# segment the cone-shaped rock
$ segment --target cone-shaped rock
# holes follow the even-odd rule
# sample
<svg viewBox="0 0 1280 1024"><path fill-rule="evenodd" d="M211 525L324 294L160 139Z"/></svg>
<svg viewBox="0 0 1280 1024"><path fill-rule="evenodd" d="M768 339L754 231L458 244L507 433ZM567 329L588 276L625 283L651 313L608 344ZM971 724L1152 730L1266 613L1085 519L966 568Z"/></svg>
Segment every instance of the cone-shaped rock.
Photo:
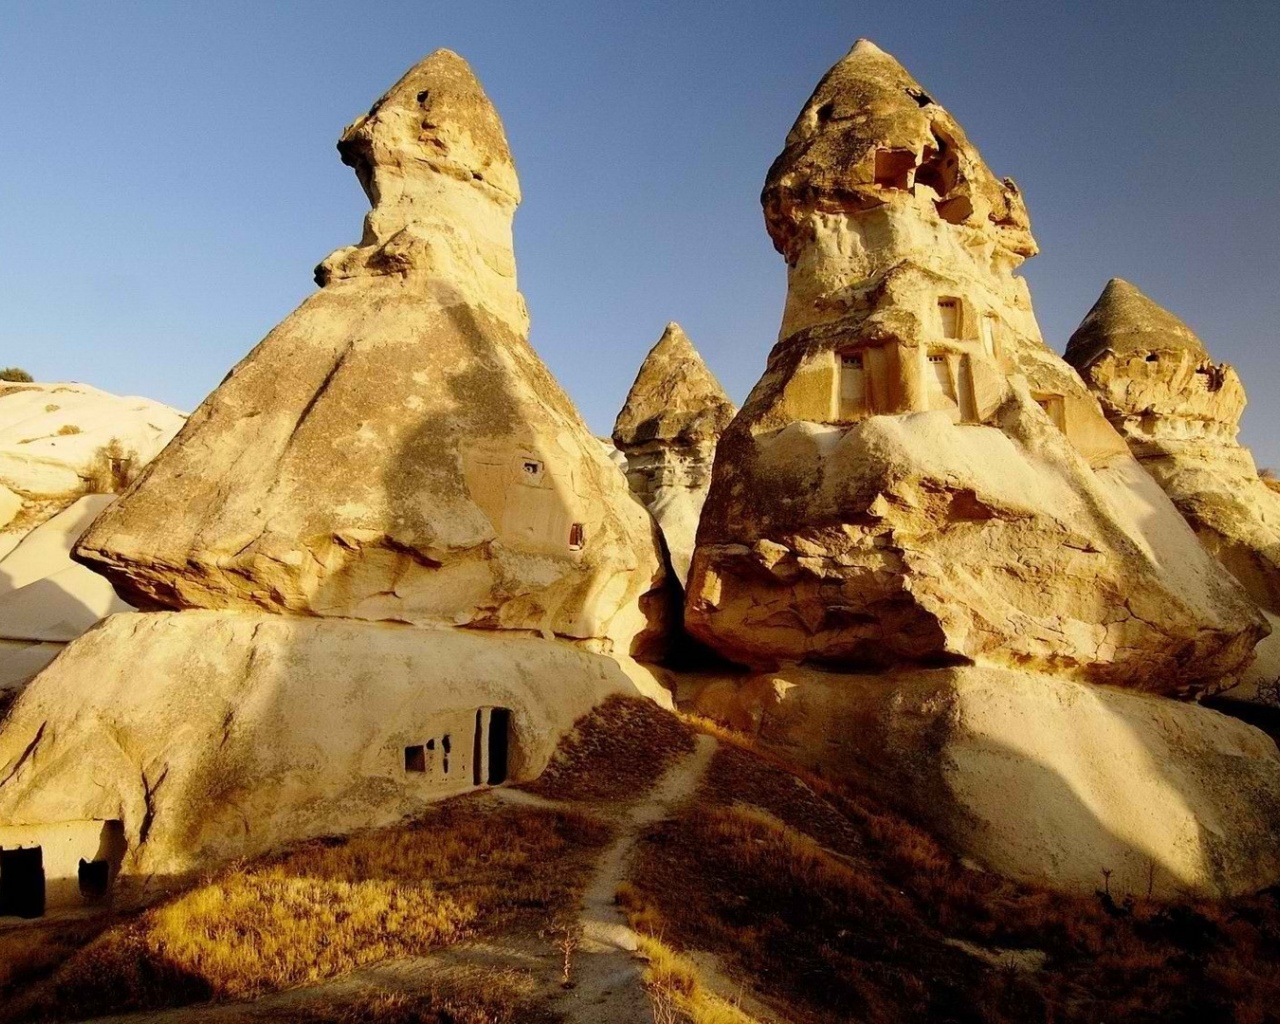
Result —
<svg viewBox="0 0 1280 1024"><path fill-rule="evenodd" d="M994 176L953 118L891 57L863 40L828 73L802 111L764 185L763 202L769 232L788 263L788 296L780 335L762 378L721 438L688 584L686 621L692 631L727 657L763 667L802 660L834 668L982 661L1169 693L1218 687L1241 671L1266 626L1241 589L1202 549L1165 495L1135 461L1076 374L1042 340L1025 282L1013 270L1036 250L1019 190Z"/></svg>
<svg viewBox="0 0 1280 1024"><path fill-rule="evenodd" d="M128 600L152 608L240 608L369 619L541 631L627 653L649 625L642 603L663 577L654 530L570 402L527 342L525 308L517 289L510 226L520 191L500 120L466 63L452 52L437 51L410 71L341 137L340 156L353 167L371 202L361 244L334 252L318 269L321 288L237 365L133 490L101 518L79 544L78 557L107 575Z"/></svg>
<svg viewBox="0 0 1280 1024"><path fill-rule="evenodd" d="M1187 352L1199 360L1208 359L1208 353L1199 338L1182 320L1150 299L1135 286L1121 278L1112 278L1067 343L1064 359L1081 373L1107 352L1123 356L1138 354L1145 356L1154 352Z"/></svg>
<svg viewBox="0 0 1280 1024"><path fill-rule="evenodd" d="M672 322L643 362L616 421L612 434L615 445L625 455L628 483L657 520L663 532L674 569L682 584L686 580L700 514L709 485L717 440L737 411L679 324Z"/></svg>
<svg viewBox="0 0 1280 1024"><path fill-rule="evenodd" d="M1243 385L1231 365L1215 363L1198 337L1182 321L1124 280L1112 279L1070 340L1066 353L1136 457L1164 489L1201 539L1265 610L1280 615L1280 496L1260 478L1249 450L1237 442L1238 423L1246 401Z"/></svg>

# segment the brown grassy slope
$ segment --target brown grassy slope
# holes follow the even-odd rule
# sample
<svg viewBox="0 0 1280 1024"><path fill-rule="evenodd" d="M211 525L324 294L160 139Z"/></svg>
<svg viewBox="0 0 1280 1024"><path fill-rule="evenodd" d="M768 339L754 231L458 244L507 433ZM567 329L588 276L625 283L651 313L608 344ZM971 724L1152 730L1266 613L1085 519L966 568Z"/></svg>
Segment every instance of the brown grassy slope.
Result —
<svg viewBox="0 0 1280 1024"><path fill-rule="evenodd" d="M307 843L263 859L227 869L202 884L141 914L136 920L109 929L59 968L46 984L0 1011L0 1019L50 1019L253 995L330 978L381 959L423 953L460 940L503 930L544 928L573 907L595 856L611 835L606 826L581 814L455 799L407 825Z"/></svg>
<svg viewBox="0 0 1280 1024"><path fill-rule="evenodd" d="M797 1022L859 1021L1036 1022L1261 1022L1275 1019L1280 1007L1280 900L1275 892L1219 904L1117 906L1106 899L1059 896L965 868L925 833L886 809L813 779L808 785L754 753L728 746L717 754L702 792L680 817L654 826L645 837L625 900L636 925L675 945L713 951ZM948 943L951 938L991 947L1043 949L1049 960L1040 972L996 968Z"/></svg>
<svg viewBox="0 0 1280 1024"><path fill-rule="evenodd" d="M612 802L632 800L648 791L675 760L695 749L690 728L677 717L643 698L612 697L578 722L560 746L544 773L526 788L545 798L584 802Z"/></svg>

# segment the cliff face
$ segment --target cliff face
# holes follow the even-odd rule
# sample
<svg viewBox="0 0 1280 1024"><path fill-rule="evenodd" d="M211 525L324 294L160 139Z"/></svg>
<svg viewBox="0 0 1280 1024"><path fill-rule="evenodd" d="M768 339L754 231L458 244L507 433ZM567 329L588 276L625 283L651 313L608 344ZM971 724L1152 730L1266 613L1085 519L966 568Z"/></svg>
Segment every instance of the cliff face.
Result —
<svg viewBox="0 0 1280 1024"><path fill-rule="evenodd" d="M630 487L656 518L665 538L674 571L682 584L686 581L699 519L709 485L717 441L737 411L679 324L672 322L643 362L613 429L613 442L626 459L626 472Z"/></svg>
<svg viewBox="0 0 1280 1024"><path fill-rule="evenodd" d="M763 195L766 225L788 264L788 296L780 335L763 376L721 439L689 579L686 619L693 633L728 657L764 668L801 660L839 669L984 661L1173 694L1216 687L1246 664L1266 627L1237 586L1201 549L1173 507L1133 459L1075 373L1043 343L1017 264L1037 250L1017 186L994 177L960 127L893 58L863 40L819 83L769 172Z"/></svg>

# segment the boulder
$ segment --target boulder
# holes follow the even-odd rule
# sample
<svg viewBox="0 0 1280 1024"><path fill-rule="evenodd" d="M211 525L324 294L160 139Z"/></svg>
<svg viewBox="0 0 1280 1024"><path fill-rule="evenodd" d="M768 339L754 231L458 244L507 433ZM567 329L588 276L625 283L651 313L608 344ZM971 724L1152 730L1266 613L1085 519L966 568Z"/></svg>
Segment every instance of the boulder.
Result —
<svg viewBox="0 0 1280 1024"><path fill-rule="evenodd" d="M124 883L163 882L300 839L392 823L440 798L502 781L534 778L542 770L563 733L595 704L613 693L664 695L639 666L541 639L270 614L188 611L114 615L76 641L19 697L0 736L0 847L69 844L91 862L104 835L113 842L112 869ZM65 878L49 874L51 904L77 901Z"/></svg>
<svg viewBox="0 0 1280 1024"><path fill-rule="evenodd" d="M613 441L625 459L625 471L632 490L652 513L662 531L676 576L684 585L693 551L698 522L709 484L718 437L737 411L680 325L672 321L645 358L614 425Z"/></svg>
<svg viewBox="0 0 1280 1024"><path fill-rule="evenodd" d="M930 827L960 853L997 872L1030 883L1085 894L1108 888L1113 898L1222 898L1274 885L1280 877L1280 755L1263 732L1207 708L1125 690L989 666L966 666L870 675L835 674L797 668L751 678L736 688L715 684L693 700L695 707L754 731L759 743L787 759L871 791Z"/></svg>
<svg viewBox="0 0 1280 1024"><path fill-rule="evenodd" d="M1246 397L1241 380L1231 365L1215 363L1196 334L1183 322L1124 280L1112 279L1069 341L1065 355L1100 401L1102 409L1144 468L1154 477L1192 527L1201 542L1245 588L1256 603L1271 613L1280 613L1280 494L1260 477L1250 451L1236 440Z"/></svg>
<svg viewBox="0 0 1280 1024"><path fill-rule="evenodd" d="M1013 181L996 179L957 123L893 58L864 39L821 80L768 174L762 199L769 234L788 263L788 296L779 340L747 402L721 436L688 581L685 622L693 634L729 659L762 669L802 661L835 669L986 662L1169 694L1196 694L1231 684L1269 628L1237 582L1206 554L1172 503L1137 462L1073 370L1042 342L1025 281L1013 271L1036 250L1022 196Z"/></svg>
<svg viewBox="0 0 1280 1024"><path fill-rule="evenodd" d="M355 171L371 203L360 244L333 252L316 273L322 287L267 336L198 408L173 444L81 540L76 557L107 576L122 595L140 608L261 610L429 625L527 631L626 653L642 650L661 633L665 578L656 528L527 340L527 316L516 283L510 223L521 194L500 118L463 59L442 49L413 68L341 136L338 152Z"/></svg>

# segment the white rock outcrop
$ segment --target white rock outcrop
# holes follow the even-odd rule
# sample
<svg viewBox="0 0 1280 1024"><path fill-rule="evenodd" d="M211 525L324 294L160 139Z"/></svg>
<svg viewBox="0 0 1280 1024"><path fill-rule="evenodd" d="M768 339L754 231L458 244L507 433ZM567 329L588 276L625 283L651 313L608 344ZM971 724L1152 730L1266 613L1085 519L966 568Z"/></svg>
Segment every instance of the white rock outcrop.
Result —
<svg viewBox="0 0 1280 1024"><path fill-rule="evenodd" d="M794 763L858 781L993 871L1035 884L1088 895L1108 885L1113 897L1221 898L1266 887L1280 877L1280 754L1268 736L1235 719L1191 703L985 665L868 675L833 674L795 667L753 678L736 688L718 684L695 697L694 706L755 733L759 741Z"/></svg>
<svg viewBox="0 0 1280 1024"><path fill-rule="evenodd" d="M700 516L709 486L717 439L737 411L680 325L672 321L644 360L615 423L612 440L624 458L628 483L661 527L674 572L683 586L687 578Z"/></svg>

